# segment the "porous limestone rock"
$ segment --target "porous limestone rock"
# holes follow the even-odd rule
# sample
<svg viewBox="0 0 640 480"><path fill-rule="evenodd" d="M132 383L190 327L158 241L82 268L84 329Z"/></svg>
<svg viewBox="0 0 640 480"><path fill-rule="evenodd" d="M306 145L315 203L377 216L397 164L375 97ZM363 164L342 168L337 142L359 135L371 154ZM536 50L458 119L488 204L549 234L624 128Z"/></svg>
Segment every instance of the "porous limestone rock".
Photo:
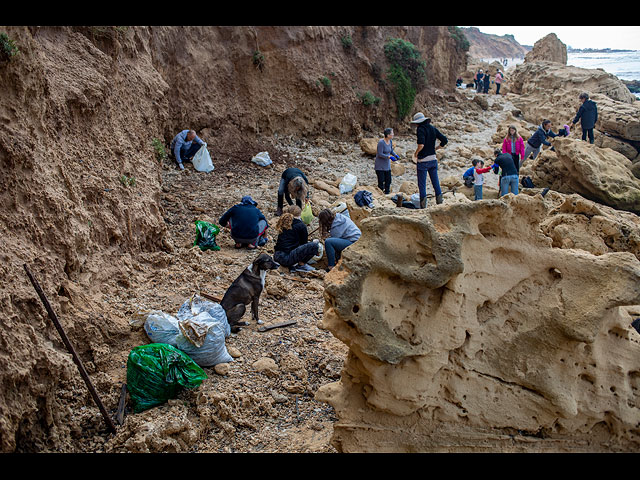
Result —
<svg viewBox="0 0 640 480"><path fill-rule="evenodd" d="M531 51L526 54L524 58L524 62L534 62L540 60L558 63L565 65L567 64L567 49L565 44L559 39L555 33L551 33L536 41Z"/></svg>
<svg viewBox="0 0 640 480"><path fill-rule="evenodd" d="M521 170L521 174L530 176L537 187L547 187L563 193L578 193L587 198L618 209L634 212L640 212L640 180L633 175L631 161L621 154L609 148L601 148L584 141L571 138L557 138L552 141L555 152L546 151L533 160L528 160L523 164L528 168Z"/></svg>
<svg viewBox="0 0 640 480"><path fill-rule="evenodd" d="M640 335L629 324L640 309L640 262L624 242L614 245L606 240L616 236L616 215L624 216L623 234L639 236L640 226L634 215L599 206L588 200L549 191L549 195L506 195L503 199L440 205L425 212L407 210L398 215L373 215L362 222L362 238L343 252L341 262L326 276L324 326L350 348L340 380L322 387L315 397L332 405L337 414L332 443L342 452L560 452L637 451L639 446ZM556 238L563 224L584 222L585 215L604 243L581 241L581 248L557 243L571 228ZM590 235L590 228L580 228L582 237Z"/></svg>

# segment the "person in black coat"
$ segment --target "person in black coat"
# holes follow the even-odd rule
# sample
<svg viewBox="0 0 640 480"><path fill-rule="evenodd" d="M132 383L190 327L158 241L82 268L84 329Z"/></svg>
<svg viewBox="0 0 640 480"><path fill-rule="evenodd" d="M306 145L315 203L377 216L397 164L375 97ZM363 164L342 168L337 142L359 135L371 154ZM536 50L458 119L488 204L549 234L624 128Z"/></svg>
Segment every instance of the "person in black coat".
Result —
<svg viewBox="0 0 640 480"><path fill-rule="evenodd" d="M593 130L598 118L597 104L589 99L589 95L586 93L581 93L578 98L582 103L572 123L574 126L580 119L582 131L582 140L586 141L588 135L590 144L594 144L594 135Z"/></svg>
<svg viewBox="0 0 640 480"><path fill-rule="evenodd" d="M302 209L303 207L303 202L306 198L308 194L308 187L309 181L303 172L299 168L289 167L282 174L278 189L277 208L276 215L279 216L282 214L284 203L284 199L286 198L288 204L293 205L292 197L295 201L296 205Z"/></svg>
<svg viewBox="0 0 640 480"><path fill-rule="evenodd" d="M489 90L490 84L490 75L487 71L485 74L483 78L483 93L487 94Z"/></svg>
<svg viewBox="0 0 640 480"><path fill-rule="evenodd" d="M510 153L502 153L501 149L498 148L494 150L495 159L492 166L494 173L498 173L499 169L503 170L500 179L500 197L510 192L516 195L519 193L519 188L518 184L519 178L518 170L516 169L513 157Z"/></svg>
<svg viewBox="0 0 640 480"><path fill-rule="evenodd" d="M241 200L240 204L235 205L226 211L220 218L218 223L223 227L229 227L231 231L231 236L236 243L235 247L240 248L244 245L251 249L264 245L267 241L266 232L268 225L266 218L257 207L257 203L249 196L244 196Z"/></svg>
<svg viewBox="0 0 640 480"><path fill-rule="evenodd" d="M306 263L319 253L320 245L317 241L309 241L307 227L299 217L301 213L301 209L297 206L289 206L285 212L280 217L275 228L278 233L273 257L275 261L284 266L289 268L291 272L298 271L312 271L315 269Z"/></svg>

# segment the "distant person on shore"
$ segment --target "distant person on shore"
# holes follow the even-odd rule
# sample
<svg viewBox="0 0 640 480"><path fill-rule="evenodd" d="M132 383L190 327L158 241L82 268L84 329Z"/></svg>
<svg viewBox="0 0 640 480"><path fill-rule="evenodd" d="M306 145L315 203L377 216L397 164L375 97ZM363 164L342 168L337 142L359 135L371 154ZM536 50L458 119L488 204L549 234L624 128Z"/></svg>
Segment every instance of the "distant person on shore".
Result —
<svg viewBox="0 0 640 480"><path fill-rule="evenodd" d="M490 85L490 75L488 72L484 74L483 81L483 92L484 94L488 94L489 89Z"/></svg>
<svg viewBox="0 0 640 480"><path fill-rule="evenodd" d="M476 84L475 86L477 93L481 93L483 88L483 80L484 74L482 69L479 69L477 73L475 78Z"/></svg>
<svg viewBox="0 0 640 480"><path fill-rule="evenodd" d="M524 156L521 161L520 168L532 153L535 160L543 145L552 146L546 139L549 137L554 137L559 136L551 130L551 120L545 119L532 136L527 141Z"/></svg>
<svg viewBox="0 0 640 480"><path fill-rule="evenodd" d="M286 198L288 204L293 205L295 199L295 204L302 209L303 207L303 201L308 197L308 187L309 181L303 172L299 168L289 167L282 174L278 189L277 206L276 216L280 216L282 214L284 203L284 199Z"/></svg>
<svg viewBox="0 0 640 480"><path fill-rule="evenodd" d="M323 209L318 215L319 224L321 232L321 238L325 239L325 249L327 256L328 266L327 271L329 271L334 267L341 256L342 251L357 241L361 235L361 231L349 217L340 213L335 213L328 209Z"/></svg>
<svg viewBox="0 0 640 480"><path fill-rule="evenodd" d="M498 69L495 78L496 90L496 94L499 95L501 85L504 79L502 72L499 70Z"/></svg>
<svg viewBox="0 0 640 480"><path fill-rule="evenodd" d="M374 168L375 170L378 182L378 188L386 194L390 193L391 182L392 178L391 173L391 160L396 161L398 156L393 149L393 140L394 134L393 129L387 127L384 131L384 138L379 140L377 147L377 151Z"/></svg>
<svg viewBox="0 0 640 480"><path fill-rule="evenodd" d="M484 162L479 159L475 159L472 161L473 169L473 174L474 200L482 200L483 194L484 173L491 171L492 167L488 167L484 168Z"/></svg>
<svg viewBox="0 0 640 480"><path fill-rule="evenodd" d="M420 208L426 208L427 200L426 178L428 174L436 196L436 203L439 204L443 203L443 197L438 176L438 163L436 155L436 150L442 148L448 143L448 139L436 128L431 123L431 119L426 117L423 113L419 112L414 115L411 124L417 125L417 148L413 155L413 159L417 165L417 176L420 199ZM436 140L440 140L440 144L436 147Z"/></svg>
<svg viewBox="0 0 640 480"><path fill-rule="evenodd" d="M512 155L517 172L519 173L520 166L525 154L525 148L523 139L517 132L516 126L509 126L507 135L503 140L502 149L502 153L509 153Z"/></svg>
<svg viewBox="0 0 640 480"><path fill-rule="evenodd" d="M583 105L580 106L576 115L571 124L575 125L580 119L582 132L582 140L586 141L588 135L590 145L594 143L594 134L593 130L598 118L597 104L589 99L588 93L582 93L579 95L579 99Z"/></svg>
<svg viewBox="0 0 640 480"><path fill-rule="evenodd" d="M194 130L183 130L174 137L170 145L170 154L175 160L180 170L184 170L183 161L191 161L200 148L205 144L196 134Z"/></svg>
<svg viewBox="0 0 640 480"><path fill-rule="evenodd" d="M268 225L266 218L257 207L257 203L249 195L242 197L240 203L233 206L226 211L220 218L218 222L221 227L229 227L232 239L236 242L235 248L240 248L245 246L251 249L264 245L267 241L266 232Z"/></svg>
<svg viewBox="0 0 640 480"><path fill-rule="evenodd" d="M502 175L500 179L500 196L503 196L510 192L516 195L519 193L518 185L519 181L519 176L515 166L513 158L510 153L502 153L500 149L496 148L494 151L495 159L492 168L497 175L499 169L502 169Z"/></svg>

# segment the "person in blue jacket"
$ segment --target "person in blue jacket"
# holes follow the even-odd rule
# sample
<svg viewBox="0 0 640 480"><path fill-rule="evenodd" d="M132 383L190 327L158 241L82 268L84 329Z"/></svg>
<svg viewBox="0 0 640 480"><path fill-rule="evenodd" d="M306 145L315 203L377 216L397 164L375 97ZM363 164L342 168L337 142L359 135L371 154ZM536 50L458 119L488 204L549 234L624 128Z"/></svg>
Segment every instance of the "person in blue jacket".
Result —
<svg viewBox="0 0 640 480"><path fill-rule="evenodd" d="M527 141L524 155L519 166L522 167L531 154L533 153L533 159L535 159L539 153L543 145L550 146L552 145L546 140L549 136L553 138L559 136L551 130L551 120L545 119L532 136Z"/></svg>
<svg viewBox="0 0 640 480"><path fill-rule="evenodd" d="M183 130L174 137L170 145L170 153L173 157L181 170L184 170L183 161L191 161L202 145L206 144L196 135L195 130Z"/></svg>
<svg viewBox="0 0 640 480"><path fill-rule="evenodd" d="M586 141L588 135L590 145L594 143L594 135L593 130L598 119L598 112L596 103L589 99L589 95L586 93L581 93L578 98L582 103L572 123L574 126L580 119L582 132L582 140Z"/></svg>
<svg viewBox="0 0 640 480"><path fill-rule="evenodd" d="M266 232L268 225L266 218L257 207L257 202L254 201L251 196L243 196L240 203L235 205L226 211L220 218L218 223L222 227L226 227L230 228L231 236L236 243L234 247L239 248L246 246L251 249L264 245L267 241Z"/></svg>

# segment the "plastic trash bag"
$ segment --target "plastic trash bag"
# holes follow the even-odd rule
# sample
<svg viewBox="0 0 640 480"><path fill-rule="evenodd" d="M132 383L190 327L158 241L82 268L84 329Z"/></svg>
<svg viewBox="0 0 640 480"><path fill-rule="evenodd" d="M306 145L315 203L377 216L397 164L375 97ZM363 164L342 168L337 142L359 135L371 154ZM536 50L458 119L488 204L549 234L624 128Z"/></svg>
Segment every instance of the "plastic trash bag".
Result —
<svg viewBox="0 0 640 480"><path fill-rule="evenodd" d="M155 343L165 343L177 348L186 354L201 367L208 367L233 361L226 348L225 340L230 334L230 327L224 310L220 304L203 299L198 295L194 295L183 303L177 314L177 318L162 312L153 312L149 314L143 328L151 341Z"/></svg>
<svg viewBox="0 0 640 480"><path fill-rule="evenodd" d="M201 250L220 250L220 246L217 245L216 240L216 236L220 231L220 227L214 224L205 221L195 220L196 230L196 238L194 242L194 246L198 246Z"/></svg>
<svg viewBox="0 0 640 480"><path fill-rule="evenodd" d="M307 202L301 213L301 220L307 225L311 224L311 223L314 219L315 218L313 214L310 202Z"/></svg>
<svg viewBox="0 0 640 480"><path fill-rule="evenodd" d="M163 404L168 400L176 397L185 388L197 388L208 375L187 355L171 345L154 343L136 347L131 350L127 362L127 387L133 406L134 413L138 413L150 408Z"/></svg>
<svg viewBox="0 0 640 480"><path fill-rule="evenodd" d="M180 333L180 329L176 318L163 312L152 312L147 317L143 327L148 337L152 343L163 343L175 346L175 339Z"/></svg>
<svg viewBox="0 0 640 480"><path fill-rule="evenodd" d="M192 159L192 163L195 169L195 170L208 173L214 170L214 166L210 155L207 148L206 142L198 151Z"/></svg>
<svg viewBox="0 0 640 480"><path fill-rule="evenodd" d="M255 163L260 166L265 166L269 165L273 162L272 161L267 151L263 152L261 152L254 156L251 161Z"/></svg>
<svg viewBox="0 0 640 480"><path fill-rule="evenodd" d="M343 178L339 186L340 193L342 194L347 193L351 191L355 188L357 181L357 177L351 173L347 173Z"/></svg>
<svg viewBox="0 0 640 480"><path fill-rule="evenodd" d="M233 361L226 348L225 338L230 335L230 326L227 320L226 313L220 304L202 299L199 295L195 295L181 305L177 315L180 334L176 338L176 346L192 358L198 365L206 367L214 366L220 363L227 363Z"/></svg>

